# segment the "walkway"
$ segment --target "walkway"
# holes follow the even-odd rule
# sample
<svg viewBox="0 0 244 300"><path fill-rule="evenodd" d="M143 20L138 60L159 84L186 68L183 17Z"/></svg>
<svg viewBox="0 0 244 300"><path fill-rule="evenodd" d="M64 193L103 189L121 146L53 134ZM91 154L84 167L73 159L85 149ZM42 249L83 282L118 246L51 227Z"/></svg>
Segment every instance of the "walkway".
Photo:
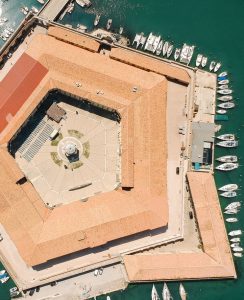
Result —
<svg viewBox="0 0 244 300"><path fill-rule="evenodd" d="M69 2L71 0L50 0L43 8L40 12L38 16L42 18L50 21L54 21L58 16L60 13Z"/></svg>

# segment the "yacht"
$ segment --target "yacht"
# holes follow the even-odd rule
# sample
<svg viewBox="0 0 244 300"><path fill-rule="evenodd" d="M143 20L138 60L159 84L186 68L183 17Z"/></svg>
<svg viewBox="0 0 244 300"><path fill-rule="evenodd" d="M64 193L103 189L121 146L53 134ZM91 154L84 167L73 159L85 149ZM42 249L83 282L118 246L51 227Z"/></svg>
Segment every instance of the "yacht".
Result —
<svg viewBox="0 0 244 300"><path fill-rule="evenodd" d="M239 247L240 243L238 242L237 243L233 243L229 246L232 248L237 247Z"/></svg>
<svg viewBox="0 0 244 300"><path fill-rule="evenodd" d="M163 45L163 40L161 40L157 47L156 51L156 55L160 55L162 51Z"/></svg>
<svg viewBox="0 0 244 300"><path fill-rule="evenodd" d="M220 109L216 111L218 115L219 114L226 114L227 112L227 111L223 109Z"/></svg>
<svg viewBox="0 0 244 300"><path fill-rule="evenodd" d="M213 71L214 67L215 67L216 63L215 61L211 61L209 68L210 71Z"/></svg>
<svg viewBox="0 0 244 300"><path fill-rule="evenodd" d="M161 38L161 36L156 36L153 43L152 48L152 52L155 53L160 42Z"/></svg>
<svg viewBox="0 0 244 300"><path fill-rule="evenodd" d="M96 15L94 22L94 26L97 26L100 20L101 15L100 17L100 15Z"/></svg>
<svg viewBox="0 0 244 300"><path fill-rule="evenodd" d="M218 142L216 145L223 147L230 148L237 147L238 145L238 141L220 141L222 142Z"/></svg>
<svg viewBox="0 0 244 300"><path fill-rule="evenodd" d="M223 171L230 171L238 168L239 164L238 166L238 163L224 163L220 165L215 168L215 169Z"/></svg>
<svg viewBox="0 0 244 300"><path fill-rule="evenodd" d="M152 33L152 31L149 35L145 45L144 50L146 50L151 51L152 45L154 41L155 37Z"/></svg>
<svg viewBox="0 0 244 300"><path fill-rule="evenodd" d="M166 41L164 44L163 49L163 53L162 53L164 57L166 55L169 47L169 42Z"/></svg>
<svg viewBox="0 0 244 300"><path fill-rule="evenodd" d="M235 107L235 104L232 102L226 102L224 103L218 104L218 108L219 107L223 109L230 109Z"/></svg>
<svg viewBox="0 0 244 300"><path fill-rule="evenodd" d="M196 60L196 66L199 67L202 61L203 57L203 55L202 54L198 54Z"/></svg>
<svg viewBox="0 0 244 300"><path fill-rule="evenodd" d="M232 254L237 257L242 257L243 255L243 254L239 252L236 252Z"/></svg>
<svg viewBox="0 0 244 300"><path fill-rule="evenodd" d="M227 95L232 93L233 91L230 89L221 89L217 90L217 93L220 94Z"/></svg>
<svg viewBox="0 0 244 300"><path fill-rule="evenodd" d="M232 198L237 196L237 193L234 191L228 191L221 193L220 196L228 198Z"/></svg>
<svg viewBox="0 0 244 300"><path fill-rule="evenodd" d="M166 54L166 55L168 59L171 55L173 51L174 46L171 44L170 43Z"/></svg>
<svg viewBox="0 0 244 300"><path fill-rule="evenodd" d="M219 188L219 189L217 190L226 192L230 191L234 191L238 189L238 185L236 184L228 184L226 185L225 185Z"/></svg>
<svg viewBox="0 0 244 300"><path fill-rule="evenodd" d="M216 63L216 64L214 68L214 72L216 72L220 69L221 65L221 63L220 62Z"/></svg>
<svg viewBox="0 0 244 300"><path fill-rule="evenodd" d="M232 250L236 252L243 252L243 248L238 246L239 247L233 247Z"/></svg>
<svg viewBox="0 0 244 300"><path fill-rule="evenodd" d="M151 293L151 300L160 300L160 298L154 284L153 285Z"/></svg>
<svg viewBox="0 0 244 300"><path fill-rule="evenodd" d="M179 293L182 300L186 300L187 295L184 287L182 283L180 283L179 289Z"/></svg>
<svg viewBox="0 0 244 300"><path fill-rule="evenodd" d="M226 206L225 209L226 210L236 209L241 207L241 203L238 201L234 202L233 202Z"/></svg>
<svg viewBox="0 0 244 300"><path fill-rule="evenodd" d="M223 134L219 136L217 136L217 139L224 141L234 141L235 139L235 135L233 134Z"/></svg>
<svg viewBox="0 0 244 300"><path fill-rule="evenodd" d="M229 209L223 212L226 214L233 215L231 214L236 214L240 211L236 208L234 209Z"/></svg>
<svg viewBox="0 0 244 300"><path fill-rule="evenodd" d="M181 48L176 48L175 51L174 56L174 60L177 61L179 57L181 52Z"/></svg>
<svg viewBox="0 0 244 300"><path fill-rule="evenodd" d="M236 218L228 218L227 217L226 222L230 223L234 223L238 221L238 219Z"/></svg>
<svg viewBox="0 0 244 300"><path fill-rule="evenodd" d="M108 31L111 27L112 23L112 19L108 19L106 26L106 28Z"/></svg>
<svg viewBox="0 0 244 300"><path fill-rule="evenodd" d="M221 73L218 75L218 79L219 78L228 76L228 72L225 71Z"/></svg>
<svg viewBox="0 0 244 300"><path fill-rule="evenodd" d="M207 57L203 57L201 62L201 66L204 68L206 66L208 59Z"/></svg>
<svg viewBox="0 0 244 300"><path fill-rule="evenodd" d="M233 155L225 155L227 156L222 156L216 159L217 161L222 162L231 163L231 162L233 163L238 161L238 157Z"/></svg>
<svg viewBox="0 0 244 300"><path fill-rule="evenodd" d="M172 298L172 297L168 288L168 287L166 283L164 283L162 292L162 296L163 300L171 300Z"/></svg>
<svg viewBox="0 0 244 300"><path fill-rule="evenodd" d="M226 96L221 96L217 98L218 100L223 101L229 101L233 99L233 96L231 95L224 95Z"/></svg>
<svg viewBox="0 0 244 300"><path fill-rule="evenodd" d="M228 79L225 79L218 81L219 86L220 85L224 85L229 84L229 80Z"/></svg>
<svg viewBox="0 0 244 300"><path fill-rule="evenodd" d="M229 232L228 235L231 236L237 236L242 234L242 231L240 230L236 230Z"/></svg>
<svg viewBox="0 0 244 300"><path fill-rule="evenodd" d="M238 237L234 238L231 238L230 241L233 242L240 242L240 238Z"/></svg>

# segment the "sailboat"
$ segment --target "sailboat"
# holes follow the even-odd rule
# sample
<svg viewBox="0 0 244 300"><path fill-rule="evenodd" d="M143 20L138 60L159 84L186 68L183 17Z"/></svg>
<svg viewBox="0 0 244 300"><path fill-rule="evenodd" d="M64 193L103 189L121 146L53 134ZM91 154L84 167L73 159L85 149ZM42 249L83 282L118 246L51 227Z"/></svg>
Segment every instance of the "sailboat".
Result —
<svg viewBox="0 0 244 300"><path fill-rule="evenodd" d="M219 62L215 65L214 70L214 72L216 72L220 69L221 65L221 63Z"/></svg>
<svg viewBox="0 0 244 300"><path fill-rule="evenodd" d="M235 230L228 233L229 236L235 236L243 234L242 233L242 231L240 230Z"/></svg>
<svg viewBox="0 0 244 300"><path fill-rule="evenodd" d="M151 300L160 300L160 298L154 284L153 285L151 293Z"/></svg>
<svg viewBox="0 0 244 300"><path fill-rule="evenodd" d="M240 238L238 237L234 238L231 238L230 241L233 242L240 242Z"/></svg>
<svg viewBox="0 0 244 300"><path fill-rule="evenodd" d="M214 67L215 67L216 63L215 61L211 61L209 68L210 71L213 71Z"/></svg>
<svg viewBox="0 0 244 300"><path fill-rule="evenodd" d="M165 283L164 282L163 291L162 289L162 294L163 300L168 300L173 299L168 288L167 284Z"/></svg>
<svg viewBox="0 0 244 300"><path fill-rule="evenodd" d="M226 210L236 209L241 207L241 203L238 201L234 202L233 202L226 206L225 209Z"/></svg>
<svg viewBox="0 0 244 300"><path fill-rule="evenodd" d="M237 218L228 218L227 217L226 222L230 223L234 223L239 221L238 220Z"/></svg>
<svg viewBox="0 0 244 300"><path fill-rule="evenodd" d="M226 192L230 191L234 191L238 189L238 185L236 184L227 184L223 186L218 189L220 191Z"/></svg>
<svg viewBox="0 0 244 300"><path fill-rule="evenodd" d="M232 102L223 102L225 103L218 104L218 108L219 107L223 109L230 109L235 107L235 104Z"/></svg>
<svg viewBox="0 0 244 300"><path fill-rule="evenodd" d="M186 300L187 294L184 287L182 283L181 283L179 287L179 293L182 300Z"/></svg>
<svg viewBox="0 0 244 300"><path fill-rule="evenodd" d="M217 161L225 163L223 162L227 163L230 162L234 163L238 161L238 157L233 155L224 155L226 156L222 156L216 159Z"/></svg>
<svg viewBox="0 0 244 300"><path fill-rule="evenodd" d="M227 191L225 192L224 192L219 195L223 196L221 197L232 198L237 196L237 193L234 191Z"/></svg>

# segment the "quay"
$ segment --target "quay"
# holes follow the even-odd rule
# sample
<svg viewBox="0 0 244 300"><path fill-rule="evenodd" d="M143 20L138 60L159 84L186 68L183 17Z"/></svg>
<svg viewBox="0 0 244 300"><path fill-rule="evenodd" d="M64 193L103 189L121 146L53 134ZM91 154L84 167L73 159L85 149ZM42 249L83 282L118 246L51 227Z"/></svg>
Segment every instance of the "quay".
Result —
<svg viewBox="0 0 244 300"><path fill-rule="evenodd" d="M43 7L38 14L39 17L46 20L50 21L54 21L60 14L66 6L70 1L71 0L49 0Z"/></svg>

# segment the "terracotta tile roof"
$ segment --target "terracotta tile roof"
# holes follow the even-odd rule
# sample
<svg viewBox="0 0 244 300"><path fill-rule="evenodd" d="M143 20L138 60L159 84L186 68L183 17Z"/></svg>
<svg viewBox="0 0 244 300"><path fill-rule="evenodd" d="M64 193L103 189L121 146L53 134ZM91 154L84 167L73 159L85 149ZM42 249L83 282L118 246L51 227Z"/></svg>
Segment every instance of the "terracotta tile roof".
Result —
<svg viewBox="0 0 244 300"><path fill-rule="evenodd" d="M201 238L203 245L203 252L197 253L192 252L176 253L168 253L127 255L124 258L125 265L128 275L130 281L168 280L215 278L236 278L236 273L231 251L226 233L223 219L213 176L209 173L193 172L188 172L187 176L193 201Z"/></svg>

